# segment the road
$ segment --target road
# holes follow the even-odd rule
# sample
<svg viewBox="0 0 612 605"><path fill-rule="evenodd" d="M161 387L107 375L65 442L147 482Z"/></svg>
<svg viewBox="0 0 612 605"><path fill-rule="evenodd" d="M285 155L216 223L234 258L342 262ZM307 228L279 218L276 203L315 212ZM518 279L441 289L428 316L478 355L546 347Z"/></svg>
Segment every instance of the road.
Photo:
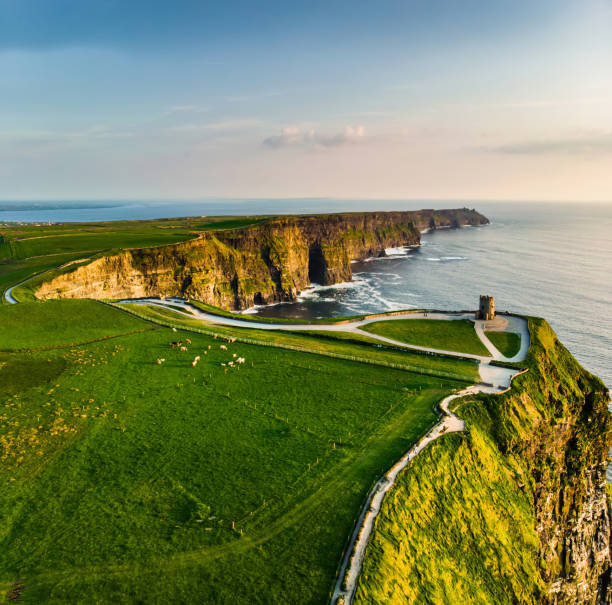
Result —
<svg viewBox="0 0 612 605"><path fill-rule="evenodd" d="M430 443L447 433L465 431L465 422L449 410L449 405L454 399L476 393L502 393L510 388L512 379L520 370L491 366L490 361L520 362L526 357L530 344L530 338L527 321L520 317L504 315L496 322L476 321L473 314L459 313L417 313L409 312L336 324L259 323L235 318L219 316L199 310L181 299L173 298L165 300L149 298L145 299L130 299L121 302L151 305L172 309L213 324L269 330L350 332L366 336L396 346L463 358L469 358L478 362L481 382L447 397L440 402L441 419L431 430L379 479L370 492L363 506L343 557L332 597L332 605L349 605L353 601L368 543L386 494L394 485L400 472ZM436 319L452 321L465 319L474 321L476 334L489 352L491 356L481 356L412 345L364 331L362 327L370 323L399 319ZM509 331L521 334L521 346L517 354L509 359L501 354L486 336L485 331L490 328L499 331Z"/></svg>
<svg viewBox="0 0 612 605"><path fill-rule="evenodd" d="M447 433L465 431L465 422L449 410L449 405L454 399L479 392L500 393L509 390L512 378L520 371L489 365L492 360L511 362L523 361L529 349L530 339L527 321L520 317L504 315L502 322L493 326L483 320L474 320L473 314L461 313L432 313L410 312L359 320L338 324L261 323L207 313L178 298L163 299L155 298L127 299L120 302L156 306L173 310L210 323L215 324L266 330L352 332L395 346L450 356L473 359L478 362L481 381L440 401L441 419L435 426L378 480L370 492L363 506L343 557L331 601L333 605L349 605L353 601L368 543L385 496L395 483L399 474L427 445ZM413 345L364 331L362 327L370 323L399 319L437 319L450 321L466 319L474 321L476 333L491 355L482 356ZM511 358L504 357L486 336L485 331L489 328L520 333L521 343L519 352ZM7 289L4 294L6 300L11 304L19 303L12 295L13 286Z"/></svg>

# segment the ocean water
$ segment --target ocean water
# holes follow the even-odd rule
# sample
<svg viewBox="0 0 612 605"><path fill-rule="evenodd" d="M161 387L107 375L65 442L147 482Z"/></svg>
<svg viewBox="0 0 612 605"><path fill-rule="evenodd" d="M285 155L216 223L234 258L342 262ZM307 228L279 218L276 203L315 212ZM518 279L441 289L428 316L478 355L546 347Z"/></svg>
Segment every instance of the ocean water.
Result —
<svg viewBox="0 0 612 605"><path fill-rule="evenodd" d="M495 296L497 309L545 317L564 343L586 368L599 376L612 389L612 205L594 204L495 203L472 204L492 221L488 226L441 230L423 234L421 247L395 252L390 257L353 263L354 282L324 288L317 287L302 294L298 303L283 304L257 309L258 314L268 317L292 317L311 318L394 310L404 308L475 309L480 293Z"/></svg>
<svg viewBox="0 0 612 605"><path fill-rule="evenodd" d="M448 229L423 234L421 247L394 251L390 257L353 263L354 281L326 288L313 288L304 292L297 303L283 304L252 310L267 317L317 318L408 308L475 309L480 294L494 295L497 309L545 317L563 342L584 367L599 376L612 389L612 204L418 201L311 200L213 200L189 203L109 203L107 207L80 207L36 208L20 211L18 207L0 208L0 221L64 221L109 220L221 214L294 213L458 207L474 207L492 220L489 226Z"/></svg>

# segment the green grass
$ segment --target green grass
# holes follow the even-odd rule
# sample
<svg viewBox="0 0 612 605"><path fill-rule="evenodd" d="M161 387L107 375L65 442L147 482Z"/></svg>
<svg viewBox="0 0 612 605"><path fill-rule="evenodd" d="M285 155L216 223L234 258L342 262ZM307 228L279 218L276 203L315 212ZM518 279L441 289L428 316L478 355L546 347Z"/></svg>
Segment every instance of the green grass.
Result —
<svg viewBox="0 0 612 605"><path fill-rule="evenodd" d="M434 372L444 373L448 372L463 377L469 382L479 380L478 367L476 363L465 360L395 349L378 344L361 342L353 338L354 334L346 333L327 332L322 336L311 333L240 328L209 323L177 313L169 309L152 306L121 304L119 306L140 314L155 321L159 321L169 325L183 326L187 328L208 330L221 335L249 338L259 341L279 345L293 346L311 349L323 353L349 355L383 363L394 363Z"/></svg>
<svg viewBox="0 0 612 605"><path fill-rule="evenodd" d="M400 341L415 345L444 350L477 355L488 356L489 352L479 339L475 331L473 322L466 320L455 320L451 321L430 319L404 319L371 323L363 327L363 330Z"/></svg>
<svg viewBox="0 0 612 605"><path fill-rule="evenodd" d="M521 344L521 335L517 333L498 331L487 331L485 334L497 349L506 357L510 358L515 356L519 352Z"/></svg>
<svg viewBox="0 0 612 605"><path fill-rule="evenodd" d="M250 217L223 218L219 220L210 220L204 223L194 225L194 229L206 231L217 230L239 229L244 227L257 225L268 221L273 217L261 216L253 216Z"/></svg>
<svg viewBox="0 0 612 605"><path fill-rule="evenodd" d="M612 423L608 408L609 394L601 381L579 366L543 319L530 318L531 347L523 365L528 371L515 379L512 389L504 394L471 396L459 400L458 414L465 420L468 431L462 435L448 435L428 446L398 478L396 486L385 501L368 546L355 600L356 605L379 603L497 603L504 605L519 603L535 605L548 600L551 579L574 576L575 570L566 550L555 546L575 533L575 517L592 506L593 471L598 467L603 481L612 433ZM567 428L560 433L559 424Z"/></svg>
<svg viewBox="0 0 612 605"><path fill-rule="evenodd" d="M0 353L0 384L5 394L0 412L0 591L6 593L17 580L25 584L20 603L175 602L253 603L254 595L265 595L266 602L325 603L348 535L371 483L435 422L434 404L458 384L408 372L275 348L233 343L221 351L219 338L154 327L125 313L86 301L65 301L56 305L50 302L0 308L0 325L14 326L2 336L36 348L44 341L26 321L48 312L52 323L62 303L92 304L101 313L99 323L115 330L113 339L55 349ZM89 313L66 314L65 335L52 330L47 343L66 343L89 333ZM221 366L236 354L247 359L237 370ZM188 353L169 346L170 341L192 339ZM149 331L120 335L137 324ZM203 357L195 369L190 363L196 353Z"/></svg>
<svg viewBox="0 0 612 605"><path fill-rule="evenodd" d="M120 334L124 334L152 328L139 320L109 306L94 301L75 299L65 299L6 306L0 310L0 350L5 351L24 349L32 349L47 348L86 342Z"/></svg>

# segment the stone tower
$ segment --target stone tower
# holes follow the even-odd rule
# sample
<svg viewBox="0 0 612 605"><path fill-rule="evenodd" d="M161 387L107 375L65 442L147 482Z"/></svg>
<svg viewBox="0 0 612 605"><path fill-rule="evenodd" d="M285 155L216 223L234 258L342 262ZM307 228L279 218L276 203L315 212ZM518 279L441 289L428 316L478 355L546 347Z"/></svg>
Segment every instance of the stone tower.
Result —
<svg viewBox="0 0 612 605"><path fill-rule="evenodd" d="M495 318L495 304L493 296L481 295L480 297L479 308L476 314L477 319L487 320L491 320Z"/></svg>

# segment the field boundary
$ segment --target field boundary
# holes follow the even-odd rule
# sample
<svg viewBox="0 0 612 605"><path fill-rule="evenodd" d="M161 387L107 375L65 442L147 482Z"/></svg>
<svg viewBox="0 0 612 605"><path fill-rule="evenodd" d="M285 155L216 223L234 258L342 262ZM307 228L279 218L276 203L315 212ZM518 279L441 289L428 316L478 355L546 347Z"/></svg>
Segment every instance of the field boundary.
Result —
<svg viewBox="0 0 612 605"><path fill-rule="evenodd" d="M473 384L474 378L466 375L438 370L424 368L407 364L401 364L379 360L374 360L362 357L328 351L323 351L299 346L254 339L242 336L231 336L235 341L254 345L271 347L318 355L395 369L431 376L450 379ZM102 304L108 305L155 324L168 327L211 336L220 336L227 338L222 331L217 330L197 328L180 324L171 320L163 321L131 309L121 307L114 303L98 301Z"/></svg>

